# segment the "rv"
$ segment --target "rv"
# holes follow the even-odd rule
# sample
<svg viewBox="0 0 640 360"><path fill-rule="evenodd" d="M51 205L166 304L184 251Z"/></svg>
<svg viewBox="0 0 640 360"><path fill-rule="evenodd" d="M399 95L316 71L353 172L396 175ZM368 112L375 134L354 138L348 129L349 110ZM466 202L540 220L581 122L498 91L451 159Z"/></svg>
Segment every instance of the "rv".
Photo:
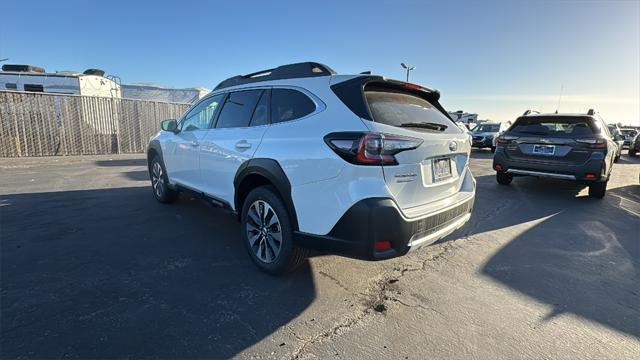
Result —
<svg viewBox="0 0 640 360"><path fill-rule="evenodd" d="M82 73L70 71L60 71L53 73L48 73L42 68L29 65L14 65L4 64L0 73L0 90L34 92L62 94L73 94L77 95L90 96L114 98L121 98L121 92L119 79L112 76L104 77L104 71L97 69L88 69Z"/></svg>

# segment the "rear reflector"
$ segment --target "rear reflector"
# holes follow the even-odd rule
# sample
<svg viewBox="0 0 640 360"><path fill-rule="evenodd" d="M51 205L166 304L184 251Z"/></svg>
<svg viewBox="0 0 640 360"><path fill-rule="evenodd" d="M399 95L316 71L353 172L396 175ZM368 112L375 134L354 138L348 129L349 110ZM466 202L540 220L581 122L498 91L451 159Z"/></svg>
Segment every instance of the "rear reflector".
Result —
<svg viewBox="0 0 640 360"><path fill-rule="evenodd" d="M381 251L391 249L391 243L388 241L379 241L375 243L375 250L377 251Z"/></svg>
<svg viewBox="0 0 640 360"><path fill-rule="evenodd" d="M494 165L494 169L497 170L502 170L502 165L498 163L497 163L495 164Z"/></svg>
<svg viewBox="0 0 640 360"><path fill-rule="evenodd" d="M597 175L593 173L586 173L585 175L585 179L590 180L595 180L597 177Z"/></svg>

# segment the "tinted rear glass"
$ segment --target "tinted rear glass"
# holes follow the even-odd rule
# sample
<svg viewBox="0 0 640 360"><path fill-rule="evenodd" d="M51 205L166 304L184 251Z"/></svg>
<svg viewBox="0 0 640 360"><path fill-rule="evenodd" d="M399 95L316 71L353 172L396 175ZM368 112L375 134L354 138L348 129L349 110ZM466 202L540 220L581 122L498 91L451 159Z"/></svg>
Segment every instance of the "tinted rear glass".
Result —
<svg viewBox="0 0 640 360"><path fill-rule="evenodd" d="M592 118L586 117L570 117L564 116L562 117L526 117L518 119L509 131L523 134L524 135L536 135L552 137L588 137L600 132Z"/></svg>
<svg viewBox="0 0 640 360"><path fill-rule="evenodd" d="M449 133L455 133L460 132L459 128L428 101L413 95L401 92L387 91L365 91L365 95L374 121L388 125L424 132Z"/></svg>
<svg viewBox="0 0 640 360"><path fill-rule="evenodd" d="M316 107L314 102L308 97L300 91L289 89L272 89L271 98L271 119L272 123L275 123L294 120L305 116L315 111Z"/></svg>

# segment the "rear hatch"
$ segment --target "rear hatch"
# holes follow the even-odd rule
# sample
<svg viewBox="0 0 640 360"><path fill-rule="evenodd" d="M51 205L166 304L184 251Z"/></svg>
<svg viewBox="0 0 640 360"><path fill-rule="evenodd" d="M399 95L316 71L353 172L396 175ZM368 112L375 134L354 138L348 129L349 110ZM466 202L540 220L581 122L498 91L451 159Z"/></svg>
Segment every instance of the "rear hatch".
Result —
<svg viewBox="0 0 640 360"><path fill-rule="evenodd" d="M513 159L528 162L555 165L581 165L589 159L593 151L602 151L601 146L594 146L593 142L598 138L599 130L592 118L585 116L564 116L535 116L519 118L509 130L507 136L510 141L505 147L506 154Z"/></svg>
<svg viewBox="0 0 640 360"><path fill-rule="evenodd" d="M461 188L464 172L468 164L469 138L454 122L444 115L444 111L438 102L439 94L412 84L381 82L367 83L364 89L365 100L370 112L372 120L362 120L371 132L404 136L421 140L420 144L417 148L400 152L395 155L397 165L382 165L386 184L393 195L399 207L405 210L449 197L457 193Z"/></svg>

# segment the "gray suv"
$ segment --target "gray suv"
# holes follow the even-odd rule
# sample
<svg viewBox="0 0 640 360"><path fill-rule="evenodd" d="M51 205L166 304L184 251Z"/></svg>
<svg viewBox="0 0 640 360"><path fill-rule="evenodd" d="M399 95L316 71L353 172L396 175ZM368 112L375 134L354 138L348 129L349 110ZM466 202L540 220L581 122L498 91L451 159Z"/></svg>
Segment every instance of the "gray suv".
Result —
<svg viewBox="0 0 640 360"><path fill-rule="evenodd" d="M546 177L580 182L589 186L589 196L599 198L604 197L617 149L606 124L594 111L590 110L588 114L534 114L519 117L510 128L498 137L496 151L494 157L493 164L498 184L509 185L515 176L527 176Z"/></svg>
<svg viewBox="0 0 640 360"><path fill-rule="evenodd" d="M503 125L500 123L491 123L486 122L476 125L470 132L472 139L472 146L478 148L490 148L492 152L495 152L495 139L503 129Z"/></svg>

